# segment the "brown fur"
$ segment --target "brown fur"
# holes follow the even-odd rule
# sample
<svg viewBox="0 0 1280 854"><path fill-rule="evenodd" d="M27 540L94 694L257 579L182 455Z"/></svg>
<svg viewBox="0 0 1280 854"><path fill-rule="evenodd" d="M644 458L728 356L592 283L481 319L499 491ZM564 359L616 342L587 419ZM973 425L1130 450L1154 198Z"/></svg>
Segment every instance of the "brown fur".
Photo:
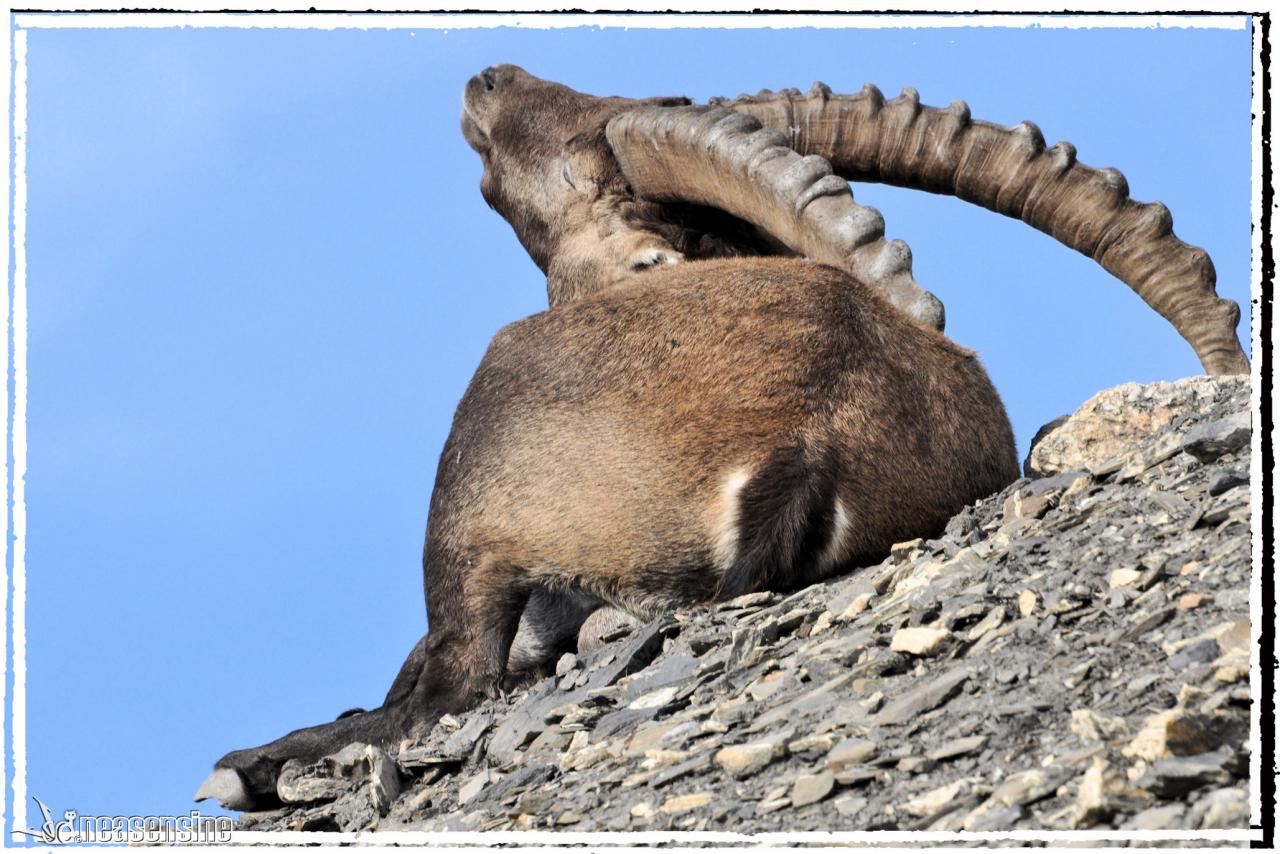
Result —
<svg viewBox="0 0 1280 854"><path fill-rule="evenodd" d="M495 338L461 403L440 463L432 505L426 554L427 585L448 566L482 567L501 554L503 585L577 587L633 613L648 614L709 599L718 582L708 510L717 504L722 481L736 468L754 470L798 437L828 448L839 471L836 494L853 519L843 558L877 559L893 541L936 531L962 504L998 489L1017 475L1012 435L1000 401L972 354L887 309L876 294L837 271L795 259L736 259L672 267L510 325ZM443 603L427 593L432 626L452 620Z"/></svg>

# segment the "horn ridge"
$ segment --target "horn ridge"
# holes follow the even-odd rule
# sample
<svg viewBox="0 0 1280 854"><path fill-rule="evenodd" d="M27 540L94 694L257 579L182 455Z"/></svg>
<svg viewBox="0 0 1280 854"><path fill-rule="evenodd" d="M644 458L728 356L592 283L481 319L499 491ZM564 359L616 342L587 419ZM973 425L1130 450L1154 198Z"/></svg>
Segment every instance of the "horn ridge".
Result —
<svg viewBox="0 0 1280 854"><path fill-rule="evenodd" d="M836 94L821 86L800 97L779 93L716 102L756 117L764 126L782 128L784 119L803 130L792 140L798 153L822 155L844 179L880 182L954 196L1023 221L1088 256L1125 283L1172 324L1194 349L1208 374L1247 373L1250 367L1234 330L1240 307L1216 294L1216 274L1208 254L1176 237L1167 208L1157 203L1143 204L1131 198L1127 181L1117 169L1088 167L1077 159L1075 147L1065 141L1046 148L1041 130L1029 121L1010 127L973 119L963 101L944 109L919 105L917 93L909 87L889 102L869 83L856 94Z"/></svg>
<svg viewBox="0 0 1280 854"><path fill-rule="evenodd" d="M639 107L612 118L605 132L627 182L640 195L660 201L680 201L715 207L756 225L797 253L837 267L879 290L891 304L924 324L941 330L945 318L941 303L912 277L909 249L899 241L884 241L883 219L876 210L856 204L846 181L835 175L827 159L815 153L798 154L780 128L766 130L757 119L720 107ZM758 97L789 103L801 95L794 92L785 95L765 94Z"/></svg>

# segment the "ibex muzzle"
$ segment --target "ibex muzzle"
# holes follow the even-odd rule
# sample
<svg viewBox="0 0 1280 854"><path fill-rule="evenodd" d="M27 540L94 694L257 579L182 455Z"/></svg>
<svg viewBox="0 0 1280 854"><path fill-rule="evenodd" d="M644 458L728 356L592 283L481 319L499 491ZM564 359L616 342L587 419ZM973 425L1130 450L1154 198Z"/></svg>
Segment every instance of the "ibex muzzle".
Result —
<svg viewBox="0 0 1280 854"><path fill-rule="evenodd" d="M969 121L966 108L924 109L910 92L888 103L874 89L843 97L818 87L697 108L681 98L638 100L590 97L508 66L494 66L471 79L464 94L463 134L485 163L482 191L547 275L550 308L497 333L460 404L437 469L423 562L429 632L414 648L380 707L223 757L199 794L241 809L274 803L279 768L287 759L313 760L356 740L390 746L544 668L602 603L639 618L756 589L786 589L883 557L894 541L936 533L955 511L1017 477L1013 437L1003 406L974 355L943 337L941 305L912 279L906 245L885 240L880 215L855 203L842 176L849 174L952 193L1019 216L1098 258L1174 321L1212 371L1247 368L1234 337L1233 305L1216 300L1208 259L1173 238L1166 215L1127 200L1118 176L1081 167L1062 145L1048 150L1028 126L1011 130Z"/></svg>

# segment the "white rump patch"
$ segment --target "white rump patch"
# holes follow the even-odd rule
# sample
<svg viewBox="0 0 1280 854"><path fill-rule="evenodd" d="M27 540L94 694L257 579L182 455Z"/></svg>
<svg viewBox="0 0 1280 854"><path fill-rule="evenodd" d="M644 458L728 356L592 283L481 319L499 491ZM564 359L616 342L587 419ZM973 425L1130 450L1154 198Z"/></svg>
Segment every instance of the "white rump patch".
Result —
<svg viewBox="0 0 1280 854"><path fill-rule="evenodd" d="M750 478L751 472L745 466L732 471L726 476L713 507L712 536L713 559L716 565L723 570L727 570L732 566L738 546L738 526L739 494Z"/></svg>
<svg viewBox="0 0 1280 854"><path fill-rule="evenodd" d="M834 507L831 537L821 557L821 569L829 569L837 565L843 557L846 536L849 530L851 522L838 496L834 501Z"/></svg>

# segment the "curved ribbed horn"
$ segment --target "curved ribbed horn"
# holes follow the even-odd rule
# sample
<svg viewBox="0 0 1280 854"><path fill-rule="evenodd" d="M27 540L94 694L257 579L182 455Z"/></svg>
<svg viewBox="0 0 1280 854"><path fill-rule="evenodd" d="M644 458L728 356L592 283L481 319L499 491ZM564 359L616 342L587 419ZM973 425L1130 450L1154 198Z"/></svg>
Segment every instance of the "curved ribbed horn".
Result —
<svg viewBox="0 0 1280 854"><path fill-rule="evenodd" d="M912 278L910 251L902 241L885 241L883 217L874 209L856 204L846 181L833 174L832 166L820 156L802 156L793 151L779 132L762 128L758 120L724 108L694 107L634 108L610 120L606 136L628 182L638 194L659 200L691 202L724 210L763 229L791 249L814 260L836 266L880 290L893 305L923 323L941 330L944 322L943 304Z"/></svg>
<svg viewBox="0 0 1280 854"><path fill-rule="evenodd" d="M1236 302L1216 296L1214 265L1202 249L1185 244L1173 234L1171 214L1162 203L1142 204L1130 199L1125 178L1115 169L1096 169L1075 161L1075 148L1064 141L1046 149L1040 130L1028 121L1011 128L971 119L968 105L958 100L945 110L921 105L916 90L905 88L901 96L888 101L870 84L854 95L838 95L819 82L806 94L793 90L711 101L754 116L766 126L784 131L788 142L798 153L822 155L845 179L881 182L955 196L1025 222L1089 256L1135 291L1190 343L1208 374L1248 373L1249 365L1235 332L1240 310Z"/></svg>

